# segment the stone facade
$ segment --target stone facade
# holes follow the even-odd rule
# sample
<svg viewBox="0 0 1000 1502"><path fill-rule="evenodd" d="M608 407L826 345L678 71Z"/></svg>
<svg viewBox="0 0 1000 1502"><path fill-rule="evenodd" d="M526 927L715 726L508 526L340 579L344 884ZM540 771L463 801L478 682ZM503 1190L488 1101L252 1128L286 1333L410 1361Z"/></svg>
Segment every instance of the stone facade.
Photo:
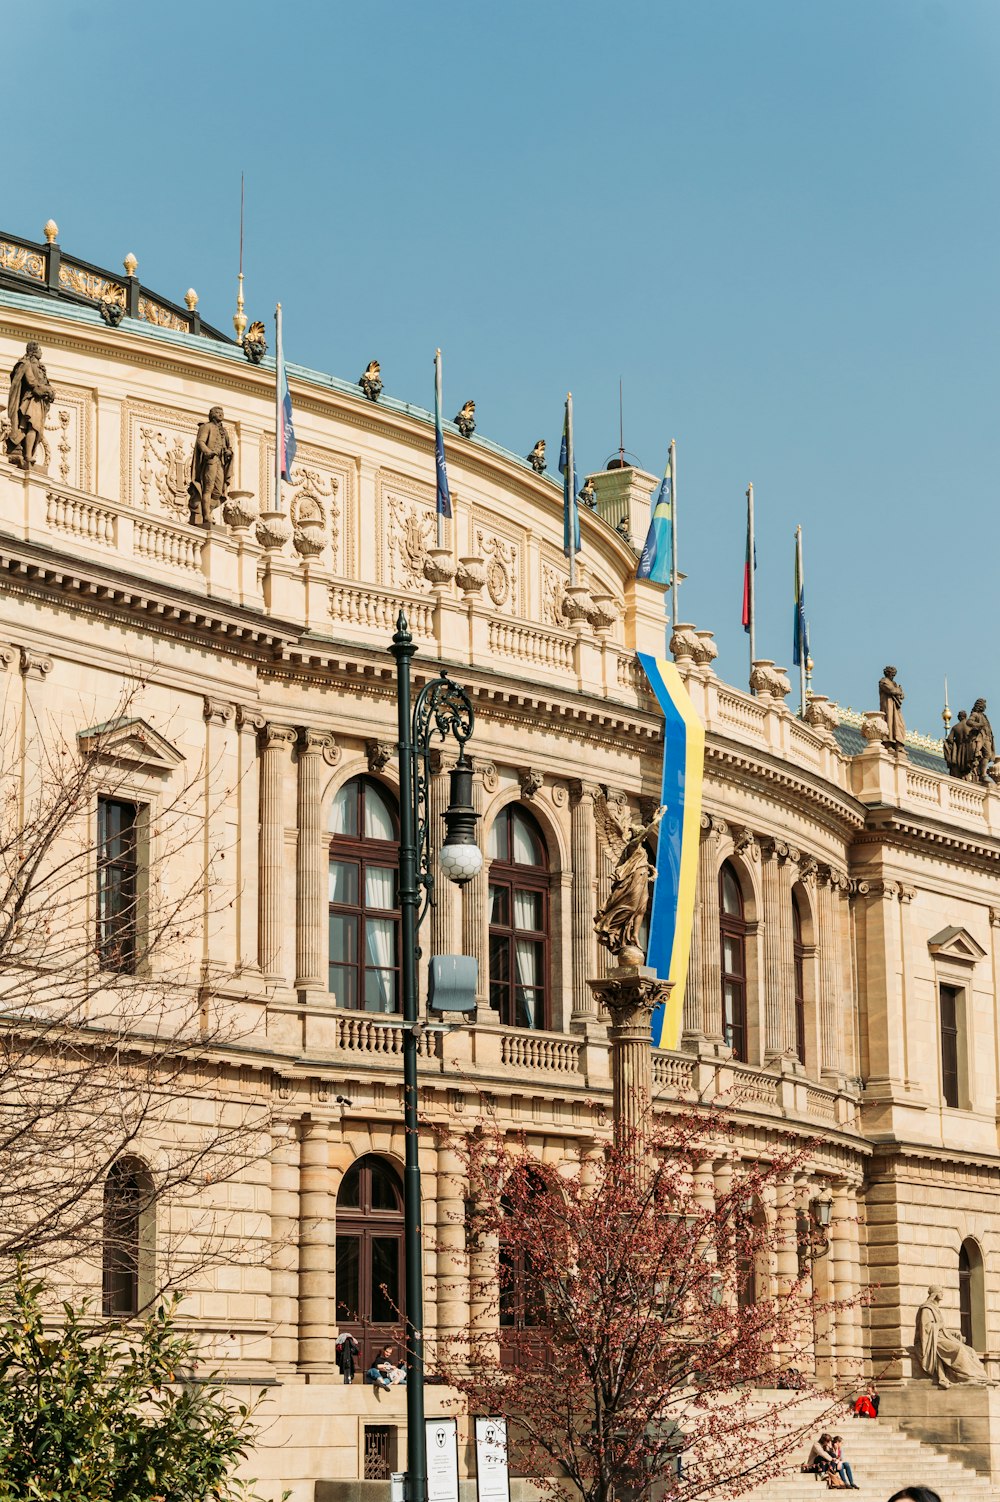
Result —
<svg viewBox="0 0 1000 1502"><path fill-rule="evenodd" d="M479 437L446 444L454 512L440 556L434 544L433 429L428 415L385 397L374 406L349 382L291 372L299 457L275 506L273 367L248 365L238 347L130 319L109 328L90 310L0 289L0 367L9 369L29 337L39 339L55 391L42 467L27 475L0 466L0 656L8 726L48 725L67 739L114 716L128 682L133 713L162 740L167 764L205 770L196 816L215 855L212 908L191 940L191 977L210 978L240 1019L230 1061L243 1091L270 1106L272 1135L263 1159L217 1192L218 1215L238 1216L250 1255L193 1286L186 1307L213 1356L244 1382L269 1384L265 1442L248 1469L305 1502L319 1480L365 1475L366 1445L403 1455L404 1394L344 1387L336 1369L338 1192L353 1164L402 1164L400 1021L380 1006L376 961L357 970L377 1009L351 1009L330 987L348 961L331 947L328 874L339 794L360 777L391 798L398 785L394 667L387 648L401 608L417 640L417 681L445 665L466 685L476 710L474 795L486 848L515 808L544 848L533 878L545 912L533 1013L505 1018L491 1007L489 868L463 891L445 885L425 931L424 951L473 953L481 962L475 1026L421 1042L427 1339L487 1317L470 1303L461 1175L447 1132L473 1128L483 1104L552 1163L585 1155L610 1129L609 1029L587 982L603 975L591 918L611 879L592 813L598 791L638 808L659 794L660 720L634 655L664 650L662 591L635 579L635 554L615 528L625 506L636 528L647 511L651 477L629 471L595 476L599 506L582 512L581 606L566 615L560 486ZM919 1379L911 1353L914 1313L931 1281L942 1284L952 1324L959 1321L961 1247L973 1243L980 1271L962 1286L988 1363L1000 1352L997 935L1000 918L1000 790L951 782L940 767L892 755L877 741L852 755L837 736L835 713L795 718L779 693L755 695L720 682L709 632L675 634L676 661L708 733L697 905L681 1050L653 1055L653 1092L660 1105L701 1092L734 1102L743 1133L736 1155L764 1154L779 1130L816 1140L808 1167L765 1212L786 1216L828 1193L835 1206L828 1250L814 1274L824 1293L849 1297L871 1280L875 1302L814 1333L819 1371L873 1369L883 1379ZM187 525L184 477L197 423L214 403L224 404L243 503L208 533ZM721 934L732 919L743 959L737 1058ZM941 987L952 987L955 1056L942 1061ZM171 770L134 775L129 796L148 804ZM435 819L446 803L447 746L430 789ZM713 1180L728 1184L734 1157L721 1149ZM196 1081L178 1116L198 1110Z"/></svg>

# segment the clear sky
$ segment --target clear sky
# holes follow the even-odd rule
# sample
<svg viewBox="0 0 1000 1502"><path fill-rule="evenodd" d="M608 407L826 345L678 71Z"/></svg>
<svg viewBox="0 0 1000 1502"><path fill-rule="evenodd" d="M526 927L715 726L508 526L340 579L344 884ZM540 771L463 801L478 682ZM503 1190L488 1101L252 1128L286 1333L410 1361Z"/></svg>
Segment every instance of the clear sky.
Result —
<svg viewBox="0 0 1000 1502"><path fill-rule="evenodd" d="M661 470L671 436L678 441L682 617L717 632L723 676L745 683L746 639L739 625L746 483L754 481L758 516L758 654L790 663L793 526L802 522L816 689L861 709L874 706L883 663L897 664L911 727L937 733L946 672L954 710L983 693L1000 717L1000 670L994 669L998 556L997 439L1000 236L1000 4L992 0L505 0L499 4L180 0L157 6L51 0L6 10L4 226L36 238L52 214L65 250L110 267L133 250L144 283L177 299L193 284L206 319L229 329L235 295L240 170L247 172L247 314L267 320L282 299L287 358L353 379L377 356L388 393L430 406L434 346L444 348L447 415L473 396L480 432L523 454L544 434L554 466L565 390L573 389L580 470L599 468L618 445L618 377L624 380L625 444L649 470Z"/></svg>

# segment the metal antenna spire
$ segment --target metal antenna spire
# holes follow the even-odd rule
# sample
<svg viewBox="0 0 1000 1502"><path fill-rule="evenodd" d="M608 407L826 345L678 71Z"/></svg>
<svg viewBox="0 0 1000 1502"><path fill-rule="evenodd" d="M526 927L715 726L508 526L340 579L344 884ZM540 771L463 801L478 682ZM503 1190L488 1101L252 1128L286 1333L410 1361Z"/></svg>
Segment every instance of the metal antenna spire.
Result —
<svg viewBox="0 0 1000 1502"><path fill-rule="evenodd" d="M242 345L247 322L244 310L243 284L244 280L243 267L244 231L245 175L241 171L241 195L239 257L238 288L236 310L233 319L234 327L238 343Z"/></svg>
<svg viewBox="0 0 1000 1502"><path fill-rule="evenodd" d="M625 467L624 461L625 455L623 439L623 384L621 376L619 382L619 402L620 424L620 439L619 456L621 468Z"/></svg>

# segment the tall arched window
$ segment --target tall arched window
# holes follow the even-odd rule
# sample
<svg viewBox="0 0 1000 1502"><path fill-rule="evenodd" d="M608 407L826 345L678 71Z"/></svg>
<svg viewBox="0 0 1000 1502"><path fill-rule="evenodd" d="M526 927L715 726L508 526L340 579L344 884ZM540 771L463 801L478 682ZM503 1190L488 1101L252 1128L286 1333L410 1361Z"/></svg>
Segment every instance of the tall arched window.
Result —
<svg viewBox="0 0 1000 1502"><path fill-rule="evenodd" d="M499 1321L501 1366L510 1369L536 1365L544 1358L545 1348L544 1325L544 1301L532 1276L530 1254L522 1247L514 1245L501 1232L499 1254ZM528 1193L531 1198L547 1192L544 1183L529 1171ZM503 1195L502 1204L506 1216L511 1216L513 1208L508 1197Z"/></svg>
<svg viewBox="0 0 1000 1502"><path fill-rule="evenodd" d="M985 1314L985 1293L983 1260L980 1248L975 1239L967 1238L960 1247L958 1272L959 1292L960 1326L963 1338L973 1349L981 1352L986 1349L987 1341Z"/></svg>
<svg viewBox="0 0 1000 1502"><path fill-rule="evenodd" d="M489 832L487 851L491 861L489 876L490 1002L504 1024L542 1030L550 1025L548 971L549 883L547 853L542 835L531 815L515 803L500 811Z"/></svg>
<svg viewBox="0 0 1000 1502"><path fill-rule="evenodd" d="M336 1226L336 1317L339 1331L353 1333L361 1346L360 1366L367 1371L382 1345L393 1344L397 1362L406 1356L402 1346L404 1315L404 1245L402 1186L392 1165L372 1154L357 1160L344 1176L337 1199Z"/></svg>
<svg viewBox="0 0 1000 1502"><path fill-rule="evenodd" d="M805 981L805 955L801 911L798 897L793 891L792 899L794 974L794 1003L796 1054L801 1064L805 1065L806 1059Z"/></svg>
<svg viewBox="0 0 1000 1502"><path fill-rule="evenodd" d="M720 918L722 966L722 1011L724 1040L732 1048L737 1059L743 1061L747 1060L746 981L747 976L746 953L746 939L747 931L742 890L732 865L726 861L720 871Z"/></svg>
<svg viewBox="0 0 1000 1502"><path fill-rule="evenodd" d="M152 1181L146 1166L134 1158L124 1158L113 1164L106 1178L103 1198L102 1307L105 1317L124 1318L135 1317L149 1301L153 1292L153 1260L155 1252L155 1214L152 1202Z"/></svg>
<svg viewBox="0 0 1000 1502"><path fill-rule="evenodd" d="M329 909L329 988L340 1006L378 1013L393 1013L399 1010L399 923L397 883L399 839L397 806L387 789L370 777L357 777L346 783L335 796L330 814Z"/></svg>

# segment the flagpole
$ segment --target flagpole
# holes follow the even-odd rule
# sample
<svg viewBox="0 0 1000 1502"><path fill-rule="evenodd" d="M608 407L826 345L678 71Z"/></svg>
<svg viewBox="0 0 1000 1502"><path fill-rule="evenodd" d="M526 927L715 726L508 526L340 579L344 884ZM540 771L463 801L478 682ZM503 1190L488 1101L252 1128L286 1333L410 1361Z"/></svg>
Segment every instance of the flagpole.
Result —
<svg viewBox="0 0 1000 1502"><path fill-rule="evenodd" d="M749 548L748 587L749 622L749 651L751 678L756 657L755 632L755 545L753 484L749 483L747 490Z"/></svg>
<svg viewBox="0 0 1000 1502"><path fill-rule="evenodd" d="M672 627L676 629L678 618L678 591L679 587L677 541L677 490L676 467L676 442L672 439L669 446L669 461L671 477L671 556L672 560L671 581Z"/></svg>
<svg viewBox="0 0 1000 1502"><path fill-rule="evenodd" d="M801 599L804 587L804 580L802 550L802 528L799 524L796 529L796 546L798 585L798 594L796 614L796 631L799 636L800 713L804 719L806 704L806 661L807 653L804 626L804 614L801 604Z"/></svg>
<svg viewBox="0 0 1000 1502"><path fill-rule="evenodd" d="M283 417L282 406L281 373L283 360L282 343L282 306L280 302L276 305L276 372L275 395L276 434L275 449L275 511L282 511L281 493Z"/></svg>
<svg viewBox="0 0 1000 1502"><path fill-rule="evenodd" d="M435 356L435 393L437 425L443 433L442 363L441 351L438 347ZM436 508L436 547L441 550L444 546L444 517L440 504Z"/></svg>
<svg viewBox="0 0 1000 1502"><path fill-rule="evenodd" d="M570 551L569 564L569 583L572 588L576 582L576 562L575 529L572 508L575 503L575 477L573 451L573 427L572 394L567 392L567 467L565 480L566 494L566 517L563 526L569 528Z"/></svg>

